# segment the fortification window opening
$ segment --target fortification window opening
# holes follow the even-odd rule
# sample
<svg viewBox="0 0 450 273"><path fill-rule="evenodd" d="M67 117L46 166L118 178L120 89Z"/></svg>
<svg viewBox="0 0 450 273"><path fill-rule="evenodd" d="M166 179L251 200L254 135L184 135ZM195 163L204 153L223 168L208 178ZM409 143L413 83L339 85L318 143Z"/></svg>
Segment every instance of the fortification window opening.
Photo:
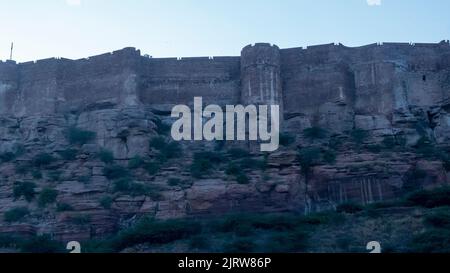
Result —
<svg viewBox="0 0 450 273"><path fill-rule="evenodd" d="M422 81L425 82L427 81L427 76L425 75L422 76Z"/></svg>

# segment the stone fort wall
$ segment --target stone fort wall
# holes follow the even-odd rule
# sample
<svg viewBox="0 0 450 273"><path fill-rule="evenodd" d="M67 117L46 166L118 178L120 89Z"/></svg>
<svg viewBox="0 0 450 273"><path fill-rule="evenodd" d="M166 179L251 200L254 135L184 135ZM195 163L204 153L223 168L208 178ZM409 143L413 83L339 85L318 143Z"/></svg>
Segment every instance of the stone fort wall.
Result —
<svg viewBox="0 0 450 273"><path fill-rule="evenodd" d="M397 111L407 111L410 106L430 107L449 99L450 41L433 44L386 43L352 48L337 44L329 44L302 48L280 49L269 44L257 44L248 46L243 49L241 56L228 57L172 58L153 58L141 55L139 50L129 48L80 60L59 59L55 58L26 63L0 62L0 115L24 116L28 115L62 113L69 111L81 111L105 107L148 106L167 111L175 104L192 104L194 96L202 96L205 102L220 105L242 103L278 103L283 106L285 117L289 119L301 116L309 116L316 122L326 127L333 127L337 120L342 127L350 126L355 114L390 117Z"/></svg>

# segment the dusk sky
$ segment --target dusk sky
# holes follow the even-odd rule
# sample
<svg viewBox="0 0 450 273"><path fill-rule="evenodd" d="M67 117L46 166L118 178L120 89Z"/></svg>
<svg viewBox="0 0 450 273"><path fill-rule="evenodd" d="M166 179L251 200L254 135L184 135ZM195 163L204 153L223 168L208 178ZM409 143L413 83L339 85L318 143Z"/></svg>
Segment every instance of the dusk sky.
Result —
<svg viewBox="0 0 450 273"><path fill-rule="evenodd" d="M248 44L258 42L267 42L274 43L283 48L303 46L335 42L350 46L356 46L378 42L438 42L445 39L450 39L450 1L446 0L256 0L128 0L0 0L0 60L8 59L11 41L15 44L14 59L21 62L51 57L63 57L75 59L99 54L131 46L141 49L142 53L155 57L214 56L239 55L241 48Z"/></svg>

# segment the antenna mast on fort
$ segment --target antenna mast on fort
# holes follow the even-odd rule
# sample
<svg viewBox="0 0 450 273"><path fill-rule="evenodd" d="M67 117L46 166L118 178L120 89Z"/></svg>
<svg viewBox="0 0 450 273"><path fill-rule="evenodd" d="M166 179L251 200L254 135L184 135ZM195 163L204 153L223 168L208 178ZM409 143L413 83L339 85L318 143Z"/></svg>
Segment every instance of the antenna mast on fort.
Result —
<svg viewBox="0 0 450 273"><path fill-rule="evenodd" d="M10 60L12 60L13 54L14 44L12 41L11 45L10 56Z"/></svg>

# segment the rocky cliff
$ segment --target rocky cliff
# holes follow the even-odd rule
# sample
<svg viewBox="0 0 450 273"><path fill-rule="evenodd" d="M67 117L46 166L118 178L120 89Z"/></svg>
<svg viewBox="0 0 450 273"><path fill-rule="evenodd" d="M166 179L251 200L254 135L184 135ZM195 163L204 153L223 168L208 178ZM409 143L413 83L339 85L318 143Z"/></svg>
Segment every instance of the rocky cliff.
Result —
<svg viewBox="0 0 450 273"><path fill-rule="evenodd" d="M292 212L304 214L333 209L340 204L348 202L368 204L395 199L414 190L448 184L450 180L450 46L448 41L437 44L377 44L354 48L331 44L305 48L283 49L267 44L258 44L244 48L240 57L222 57L158 59L140 55L139 51L131 48L82 60L52 59L20 64L12 62L0 63L0 216L0 233L30 236L47 233L59 240L86 240L114 233L133 224L140 217L149 215L160 219L207 216L238 212ZM252 142L173 142L168 132L171 124L170 109L176 104L192 104L194 96L202 96L205 104L281 104L283 111L282 147L274 153L260 153Z"/></svg>

